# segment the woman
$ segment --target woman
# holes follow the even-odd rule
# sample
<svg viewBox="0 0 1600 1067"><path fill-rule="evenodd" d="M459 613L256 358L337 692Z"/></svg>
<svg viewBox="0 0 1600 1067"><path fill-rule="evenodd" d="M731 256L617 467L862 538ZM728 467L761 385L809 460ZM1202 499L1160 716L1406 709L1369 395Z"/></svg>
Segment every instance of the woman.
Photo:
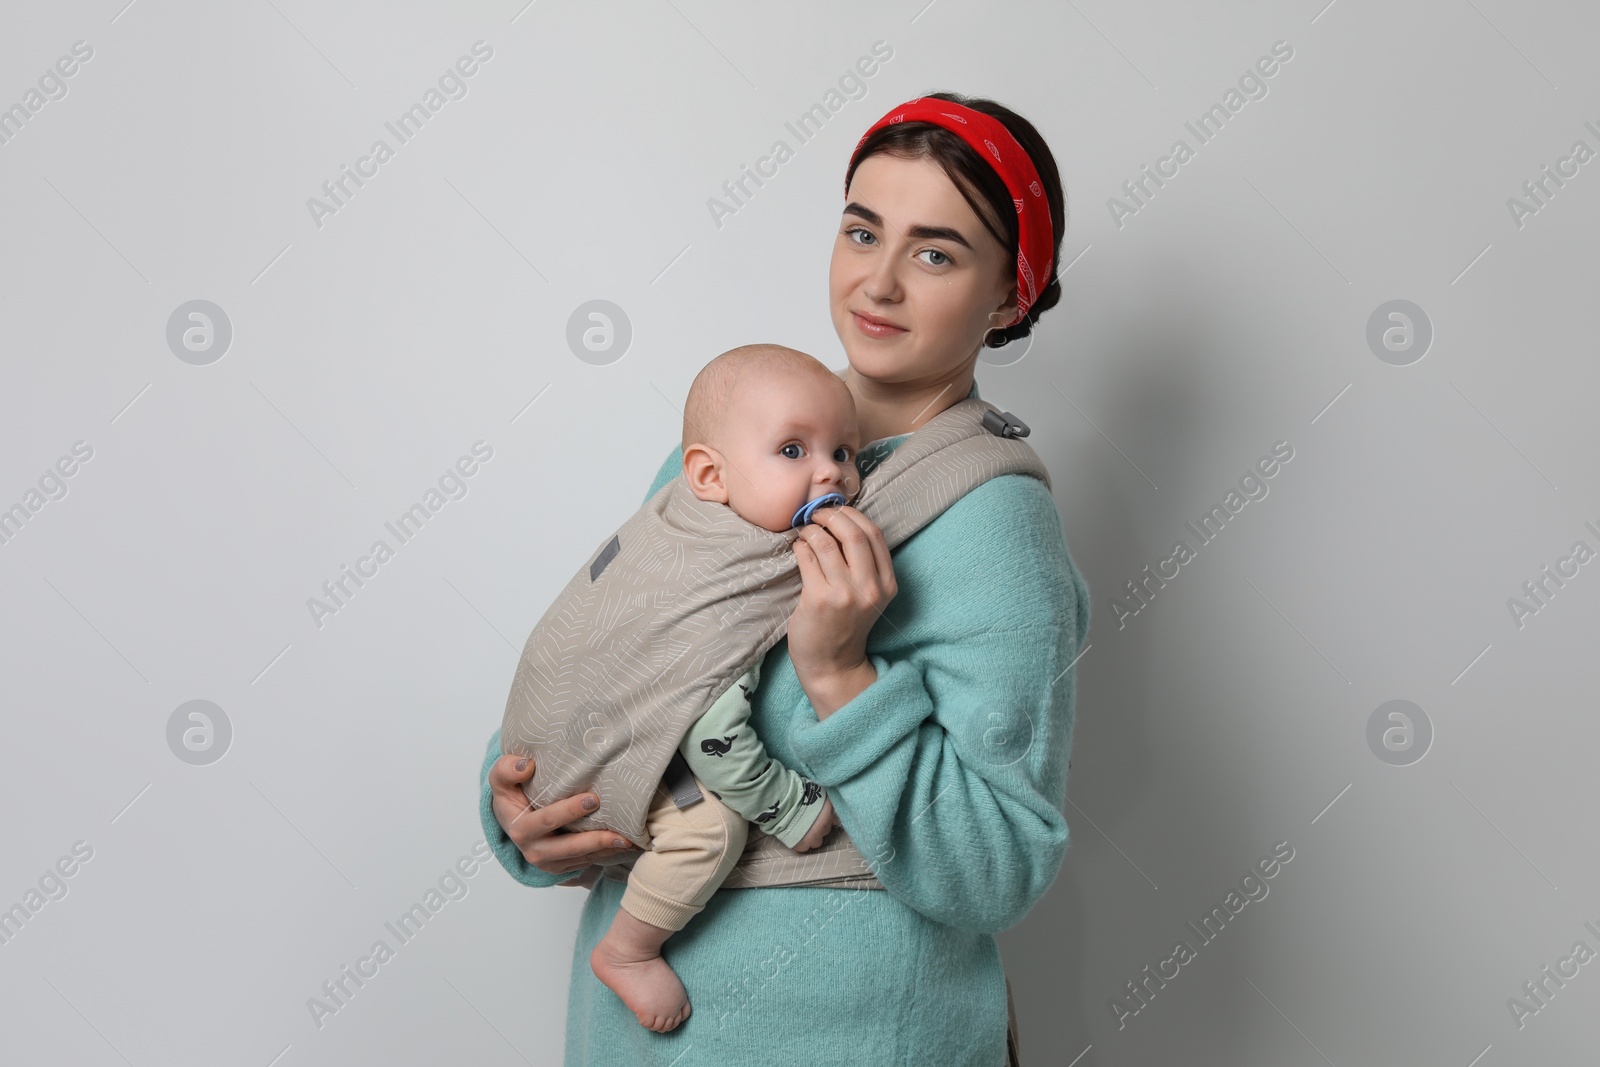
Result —
<svg viewBox="0 0 1600 1067"><path fill-rule="evenodd" d="M773 757L825 786L845 831L872 863L885 891L808 886L724 890L671 942L670 961L690 994L691 1016L668 1034L649 1031L590 971L589 956L617 909L624 883L596 876L627 842L602 831L562 832L597 802L587 793L531 811L518 785L534 773L532 761L500 756L498 733L491 739L482 772L482 819L490 843L508 872L527 885L590 885L572 962L566 1064L835 1064L1001 1065L1008 1052L1008 995L994 934L1017 923L1050 886L1063 858L1069 831L1061 813L1074 717L1075 660L1089 621L1088 590L1070 558L1054 502L1043 482L1019 473L984 482L890 554L877 527L852 507L824 508L793 542L803 589L786 636L764 659L751 721ZM1054 272L1065 227L1065 201L1051 152L1030 123L992 101L939 93L900 105L863 137L846 172L846 203L829 270L830 312L850 365L842 375L855 398L865 442L857 462L867 471L919 426L977 389L972 373L981 347L1022 337L1061 294ZM647 499L681 469L681 451L672 451L646 495ZM1011 156L1005 165L985 158L973 141L998 154L997 139Z"/></svg>

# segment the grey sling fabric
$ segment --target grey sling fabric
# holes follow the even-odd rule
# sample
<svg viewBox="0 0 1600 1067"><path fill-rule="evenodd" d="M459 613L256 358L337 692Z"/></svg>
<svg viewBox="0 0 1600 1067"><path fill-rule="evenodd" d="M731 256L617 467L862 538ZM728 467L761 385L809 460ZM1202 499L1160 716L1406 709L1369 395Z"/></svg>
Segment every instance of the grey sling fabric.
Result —
<svg viewBox="0 0 1600 1067"><path fill-rule="evenodd" d="M536 773L523 789L535 808L590 790L603 800L597 813L569 824L572 830L607 829L647 849L646 812L664 775L681 808L699 798L675 753L690 724L783 637L802 587L791 546L798 531L769 532L736 516L727 506L696 499L680 474L664 486L605 542L560 593L528 637L512 683L503 721L502 752L535 758ZM1049 484L1048 473L1030 445L985 427L1006 422L994 404L968 397L928 421L866 475L855 507L880 527L892 550L980 483L998 475L1024 472ZM723 887L842 885L882 888L864 856L839 826L821 847L801 855L767 834L756 832ZM624 879L629 862L607 865L606 875Z"/></svg>

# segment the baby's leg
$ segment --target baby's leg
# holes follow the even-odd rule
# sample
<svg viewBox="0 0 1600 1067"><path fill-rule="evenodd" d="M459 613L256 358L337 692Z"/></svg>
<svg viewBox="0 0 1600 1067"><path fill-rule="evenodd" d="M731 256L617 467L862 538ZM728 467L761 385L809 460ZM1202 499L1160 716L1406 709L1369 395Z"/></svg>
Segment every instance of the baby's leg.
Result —
<svg viewBox="0 0 1600 1067"><path fill-rule="evenodd" d="M659 953L666 940L701 910L742 854L747 838L747 821L701 787L704 800L680 811L673 802L669 790L659 786L646 820L653 847L636 859L620 907L607 932L591 954L591 967L598 978L621 997L646 1028L665 1033L680 1025L691 1012L685 987Z"/></svg>

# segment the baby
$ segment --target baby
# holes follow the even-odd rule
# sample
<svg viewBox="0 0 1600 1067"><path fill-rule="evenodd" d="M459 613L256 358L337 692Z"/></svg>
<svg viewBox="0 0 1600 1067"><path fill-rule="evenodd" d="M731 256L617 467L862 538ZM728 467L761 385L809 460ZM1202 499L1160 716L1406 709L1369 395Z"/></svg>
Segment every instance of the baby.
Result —
<svg viewBox="0 0 1600 1067"><path fill-rule="evenodd" d="M820 786L770 758L749 724L751 693L759 679L759 664L719 697L690 728L679 748L705 798L680 810L666 784L658 786L646 820L653 847L637 857L613 923L590 955L592 971L634 1011L641 1024L657 1032L669 1032L689 1016L690 1007L684 986L660 953L665 940L701 910L743 854L750 822L800 853L819 846L836 824L833 808ZM860 486L855 461L860 442L853 397L841 379L809 355L778 345L760 344L735 348L716 357L693 380L684 409L682 477L697 499L725 505L742 519L775 533L790 529L801 507L833 492L853 501Z"/></svg>

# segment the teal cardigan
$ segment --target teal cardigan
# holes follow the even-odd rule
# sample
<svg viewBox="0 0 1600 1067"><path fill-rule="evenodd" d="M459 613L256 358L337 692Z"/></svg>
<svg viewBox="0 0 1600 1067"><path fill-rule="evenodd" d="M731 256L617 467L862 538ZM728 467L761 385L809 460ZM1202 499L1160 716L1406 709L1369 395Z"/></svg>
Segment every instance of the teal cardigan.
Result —
<svg viewBox="0 0 1600 1067"><path fill-rule="evenodd" d="M683 1067L776 1064L998 1066L1006 1053L1006 990L995 934L1018 923L1054 882L1069 840L1063 808L1075 709L1075 661L1089 624L1089 592L1070 556L1055 503L1041 481L1016 473L984 482L891 553L899 591L868 636L867 653L879 676L866 690L821 722L796 679L784 638L764 657L751 722L774 758L824 785L849 836L873 862L885 890L796 887L721 890L663 949L690 996L692 1016L669 1034L650 1032L591 971L588 958L618 909L624 885L601 877L587 896L571 960L565 1065ZM488 744L480 776L482 826L499 861L518 882L542 888L577 875L552 876L528 864L494 819L487 770L501 752L498 730ZM681 446L665 460L645 500L681 470ZM904 441L903 434L871 443L857 461L867 464ZM536 1060L552 1063L558 1036L551 1034ZM506 946L513 953L531 948L542 966L552 946Z"/></svg>

